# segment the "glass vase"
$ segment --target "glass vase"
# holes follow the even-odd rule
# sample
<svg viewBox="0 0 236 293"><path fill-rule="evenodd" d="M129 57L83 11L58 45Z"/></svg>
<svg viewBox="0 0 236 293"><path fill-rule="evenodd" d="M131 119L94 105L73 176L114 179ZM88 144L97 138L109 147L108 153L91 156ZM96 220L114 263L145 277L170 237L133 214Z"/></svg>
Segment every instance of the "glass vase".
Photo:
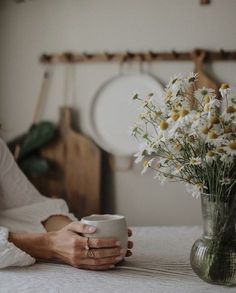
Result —
<svg viewBox="0 0 236 293"><path fill-rule="evenodd" d="M208 194L202 194L201 196L203 223L203 236L195 242L191 250L190 260L192 268L197 275L202 279L207 282L214 284L229 286L236 286L236 229L235 231L236 223L236 196L219 197Z"/></svg>

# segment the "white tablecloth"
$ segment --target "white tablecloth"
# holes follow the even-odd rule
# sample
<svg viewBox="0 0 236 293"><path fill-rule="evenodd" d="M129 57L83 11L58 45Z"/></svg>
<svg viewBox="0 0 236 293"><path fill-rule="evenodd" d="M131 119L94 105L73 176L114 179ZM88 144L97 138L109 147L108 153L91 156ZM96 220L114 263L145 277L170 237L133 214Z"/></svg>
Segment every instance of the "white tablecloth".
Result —
<svg viewBox="0 0 236 293"><path fill-rule="evenodd" d="M72 293L76 292L87 293L117 293L124 292L128 293L132 292L139 293L167 293L171 292L180 293L199 293L210 292L215 293L232 292L236 292L236 288L230 288L219 286L215 286L205 283L195 275L191 269L189 262L189 255L192 244L198 237L201 233L201 229L197 227L142 227L133 229L134 233L133 239L135 243L135 247L133 251L134 255L123 263L122 266L106 272L96 272L81 270L66 265L47 263L38 263L30 267L20 268L11 268L0 270L0 293L16 293L20 292L29 293Z"/></svg>

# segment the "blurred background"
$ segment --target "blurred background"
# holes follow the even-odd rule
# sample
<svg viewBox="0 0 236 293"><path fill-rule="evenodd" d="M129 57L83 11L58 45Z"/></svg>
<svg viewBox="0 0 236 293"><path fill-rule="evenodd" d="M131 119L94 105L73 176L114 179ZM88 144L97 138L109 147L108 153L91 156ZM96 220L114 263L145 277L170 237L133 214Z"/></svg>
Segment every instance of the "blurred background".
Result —
<svg viewBox="0 0 236 293"><path fill-rule="evenodd" d="M45 66L39 62L39 58L43 53L82 52L90 52L163 51L191 51L196 48L202 48L208 50L235 50L236 46L236 0L213 0L207 5L201 5L200 0L98 0L28 0L22 1L0 0L0 119L2 126L1 136L8 142L29 129L37 102ZM184 225L201 224L200 199L194 199L185 190L185 186L176 183L163 185L153 178L152 172L141 175L142 166L134 165L127 170L121 171L111 167L106 152L102 151L100 165L100 177L102 184L98 185L101 204L98 212L118 213L126 216L130 225ZM90 107L99 87L105 82L120 73L120 64L116 62L84 62L74 66L73 92L70 104L78 113L77 119L74 124L76 129L97 143L90 117ZM52 78L40 119L58 123L59 107L64 104L65 81L65 64L52 65ZM169 78L178 73L186 74L194 69L193 61L156 61L149 64L144 64L163 86L168 82ZM236 85L236 61L217 61L208 65L206 70L215 81ZM139 71L139 64L132 64L127 70L134 72ZM121 110L119 119L123 119ZM77 203L83 206L83 202Z"/></svg>

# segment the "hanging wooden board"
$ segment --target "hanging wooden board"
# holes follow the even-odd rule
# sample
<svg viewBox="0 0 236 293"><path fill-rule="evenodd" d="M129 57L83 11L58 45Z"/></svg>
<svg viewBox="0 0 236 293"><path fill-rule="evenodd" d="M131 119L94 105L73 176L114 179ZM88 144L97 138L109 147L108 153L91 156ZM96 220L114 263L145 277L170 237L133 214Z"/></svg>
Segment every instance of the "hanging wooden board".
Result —
<svg viewBox="0 0 236 293"><path fill-rule="evenodd" d="M205 70L204 69L204 60L206 56L206 52L204 51L194 50L192 53L192 57L194 64L194 68L193 72L198 74L198 77L194 85L194 87L192 86L188 91L189 96L189 100L191 107L194 107L194 101L193 94L196 89L200 89L204 87L214 89L216 93L217 96L219 96L219 84L206 74Z"/></svg>
<svg viewBox="0 0 236 293"><path fill-rule="evenodd" d="M65 198L67 201L70 209L78 218L95 213L100 213L100 190L101 168L101 150L86 136L76 132L71 127L71 123L72 109L68 107L62 107L60 110L60 130L59 137L53 142L42 149L41 152L42 156L50 160L52 164L52 168L46 179L46 186L44 188L50 196Z"/></svg>
<svg viewBox="0 0 236 293"><path fill-rule="evenodd" d="M201 51L198 55L198 51L197 50L193 52L193 60L195 65L194 72L198 73L198 78L196 82L196 87L199 88L205 87L214 89L216 92L218 94L219 86L216 81L215 81L206 74L204 70L204 60L206 56L206 53L203 51Z"/></svg>

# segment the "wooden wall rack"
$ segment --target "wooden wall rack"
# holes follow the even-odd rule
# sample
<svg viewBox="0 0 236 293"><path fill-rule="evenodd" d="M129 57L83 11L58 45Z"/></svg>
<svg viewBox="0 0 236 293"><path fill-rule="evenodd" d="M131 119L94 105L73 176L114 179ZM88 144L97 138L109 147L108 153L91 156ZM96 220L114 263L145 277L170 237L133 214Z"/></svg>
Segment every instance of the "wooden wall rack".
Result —
<svg viewBox="0 0 236 293"><path fill-rule="evenodd" d="M86 53L88 52L81 53L77 53L67 52L59 54L43 54L40 58L40 62L46 64L74 63L79 63L90 62L88 63L97 62L128 62L126 61L137 62L170 61L191 61L193 58L193 52L179 52L174 50L170 52L157 52L153 51L141 52L132 52L128 51L123 53L121 52L112 53L108 52L100 53ZM205 61L236 61L236 51L227 51L222 49L218 51L212 51L200 49L196 49L193 51L200 54L203 50L205 53Z"/></svg>

